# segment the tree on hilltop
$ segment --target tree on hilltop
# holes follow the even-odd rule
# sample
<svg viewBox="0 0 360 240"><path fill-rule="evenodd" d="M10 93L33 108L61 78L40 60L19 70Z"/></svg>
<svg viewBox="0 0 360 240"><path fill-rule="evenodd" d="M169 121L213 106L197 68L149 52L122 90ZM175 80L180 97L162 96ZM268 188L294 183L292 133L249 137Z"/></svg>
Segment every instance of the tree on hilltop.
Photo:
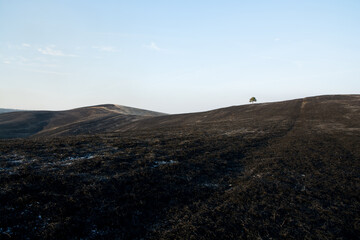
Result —
<svg viewBox="0 0 360 240"><path fill-rule="evenodd" d="M255 97L251 97L249 101L251 103L253 103L257 101Z"/></svg>

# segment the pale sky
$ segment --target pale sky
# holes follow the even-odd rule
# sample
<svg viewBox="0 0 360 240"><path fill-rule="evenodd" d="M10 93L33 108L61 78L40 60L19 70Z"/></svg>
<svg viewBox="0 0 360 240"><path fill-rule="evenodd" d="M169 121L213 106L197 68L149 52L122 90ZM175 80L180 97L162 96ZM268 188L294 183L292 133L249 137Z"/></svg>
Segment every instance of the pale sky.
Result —
<svg viewBox="0 0 360 240"><path fill-rule="evenodd" d="M255 96L259 102L270 102L326 94L360 94L360 0L303 0L299 1L279 0L232 1L173 0L96 1L84 0L0 0L0 108L60 110L107 103L123 105L170 113L196 112L234 105L247 104L250 97Z"/></svg>

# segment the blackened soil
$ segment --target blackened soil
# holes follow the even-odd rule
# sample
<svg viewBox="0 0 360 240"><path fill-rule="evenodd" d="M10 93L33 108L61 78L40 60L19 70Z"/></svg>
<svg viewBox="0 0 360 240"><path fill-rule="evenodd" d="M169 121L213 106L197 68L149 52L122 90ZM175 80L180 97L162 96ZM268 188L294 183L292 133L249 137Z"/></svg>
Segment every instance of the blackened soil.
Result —
<svg viewBox="0 0 360 240"><path fill-rule="evenodd" d="M149 121L143 129L138 125L122 133L28 139L0 140L0 239L212 239L357 239L360 233L360 156L359 105L359 98L355 97L351 102L337 98L319 98L293 101L291 110L281 105L282 113L261 121L261 115L253 116L254 121L242 123L216 118L211 122L182 125L168 123L177 120L172 119L162 125ZM259 113L268 114L262 106L253 106L262 109ZM236 114L222 112L223 116L227 114L236 119ZM181 122L190 121L184 118Z"/></svg>

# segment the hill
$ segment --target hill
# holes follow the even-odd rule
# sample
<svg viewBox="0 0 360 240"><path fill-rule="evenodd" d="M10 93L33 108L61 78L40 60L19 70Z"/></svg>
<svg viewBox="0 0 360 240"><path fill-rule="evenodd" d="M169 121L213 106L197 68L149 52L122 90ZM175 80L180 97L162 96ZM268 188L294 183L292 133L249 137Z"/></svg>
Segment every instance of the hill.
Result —
<svg viewBox="0 0 360 240"><path fill-rule="evenodd" d="M335 95L331 96L320 96L273 103L251 104L225 108L199 113L167 115L150 111L111 104L80 108L66 111L35 111L7 113L0 115L0 138L33 137L45 137L86 134L152 130L156 129L163 130L180 130L187 128L194 130L205 130L209 132L224 132L231 135L236 133L251 134L263 134L269 131L280 131L287 128L300 127L307 131L318 131L322 129L328 131L359 131L358 118L359 95Z"/></svg>
<svg viewBox="0 0 360 240"><path fill-rule="evenodd" d="M0 108L0 114L5 113L12 112L21 111L23 110L14 109L10 109Z"/></svg>
<svg viewBox="0 0 360 240"><path fill-rule="evenodd" d="M118 131L139 130L141 131L153 129L172 130L180 130L186 128L211 132L223 133L228 135L245 134L263 134L276 131L302 129L300 130L309 132L316 131L352 133L360 131L360 123L358 120L360 116L360 95L333 95L329 96L319 96L280 102L256 104L251 104L224 108L205 112L197 113L173 115L169 115L146 119L128 124L119 129Z"/></svg>
<svg viewBox="0 0 360 240"><path fill-rule="evenodd" d="M159 116L164 114L151 111L111 104L102 105L79 108L65 111L35 111L17 112L5 113L0 115L0 138L20 138L32 136L49 136L66 135L89 134L111 131L127 123L154 116Z"/></svg>
<svg viewBox="0 0 360 240"><path fill-rule="evenodd" d="M313 97L281 102L236 106L199 113L173 115L144 118L118 126L113 131L87 135L66 135L0 140L0 239L201 239L357 239L360 234L360 121L360 95L338 95Z"/></svg>

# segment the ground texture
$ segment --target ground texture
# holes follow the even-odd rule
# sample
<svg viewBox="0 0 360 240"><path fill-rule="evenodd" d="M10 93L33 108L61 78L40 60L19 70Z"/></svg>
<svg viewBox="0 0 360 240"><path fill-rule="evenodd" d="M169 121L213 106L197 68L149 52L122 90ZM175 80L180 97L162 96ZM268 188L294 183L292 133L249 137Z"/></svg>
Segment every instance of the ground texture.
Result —
<svg viewBox="0 0 360 240"><path fill-rule="evenodd" d="M360 234L360 96L328 96L277 103L252 105L228 108L207 113L159 117L137 122L114 133L25 139L0 140L0 239L216 239L357 239Z"/></svg>

